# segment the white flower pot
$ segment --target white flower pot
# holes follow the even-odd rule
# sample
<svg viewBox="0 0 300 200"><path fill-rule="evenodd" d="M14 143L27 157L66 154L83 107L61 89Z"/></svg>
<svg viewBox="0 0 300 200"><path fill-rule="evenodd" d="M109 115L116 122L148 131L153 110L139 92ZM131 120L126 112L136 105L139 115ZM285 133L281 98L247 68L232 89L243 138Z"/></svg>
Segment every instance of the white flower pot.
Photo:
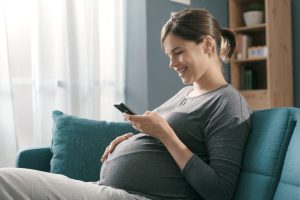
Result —
<svg viewBox="0 0 300 200"><path fill-rule="evenodd" d="M264 19L264 12L262 11L246 11L248 12L244 12L243 15L245 22L246 26L250 26L262 23Z"/></svg>

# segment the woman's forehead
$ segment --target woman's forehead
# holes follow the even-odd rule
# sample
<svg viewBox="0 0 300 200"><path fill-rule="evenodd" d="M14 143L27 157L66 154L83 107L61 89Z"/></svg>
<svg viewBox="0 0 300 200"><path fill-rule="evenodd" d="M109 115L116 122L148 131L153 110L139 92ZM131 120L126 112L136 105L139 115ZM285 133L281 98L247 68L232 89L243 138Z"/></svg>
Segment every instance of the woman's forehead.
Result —
<svg viewBox="0 0 300 200"><path fill-rule="evenodd" d="M168 34L165 39L163 43L163 46L166 54L170 53L178 49L187 48L191 46L197 45L196 44L195 42L183 39L173 34Z"/></svg>
<svg viewBox="0 0 300 200"><path fill-rule="evenodd" d="M167 49L170 50L176 47L183 46L185 46L186 40L182 39L179 37L172 34L168 34L165 39L163 43L165 50Z"/></svg>

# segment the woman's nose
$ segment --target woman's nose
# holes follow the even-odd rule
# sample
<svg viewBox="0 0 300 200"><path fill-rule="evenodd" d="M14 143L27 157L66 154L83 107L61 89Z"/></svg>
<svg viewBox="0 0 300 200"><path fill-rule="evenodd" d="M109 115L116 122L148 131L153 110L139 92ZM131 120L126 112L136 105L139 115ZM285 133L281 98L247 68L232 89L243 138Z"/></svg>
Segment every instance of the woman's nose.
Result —
<svg viewBox="0 0 300 200"><path fill-rule="evenodd" d="M178 63L177 59L174 57L170 58L170 60L169 67L172 68L176 67Z"/></svg>

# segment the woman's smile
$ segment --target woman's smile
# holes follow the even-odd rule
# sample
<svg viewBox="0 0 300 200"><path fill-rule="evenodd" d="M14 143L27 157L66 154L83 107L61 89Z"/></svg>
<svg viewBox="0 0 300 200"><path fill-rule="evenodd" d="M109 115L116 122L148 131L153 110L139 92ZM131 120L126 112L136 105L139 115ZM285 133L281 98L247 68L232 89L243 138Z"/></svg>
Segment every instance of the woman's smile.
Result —
<svg viewBox="0 0 300 200"><path fill-rule="evenodd" d="M187 70L187 66L184 67L179 69L175 69L175 70L181 78Z"/></svg>

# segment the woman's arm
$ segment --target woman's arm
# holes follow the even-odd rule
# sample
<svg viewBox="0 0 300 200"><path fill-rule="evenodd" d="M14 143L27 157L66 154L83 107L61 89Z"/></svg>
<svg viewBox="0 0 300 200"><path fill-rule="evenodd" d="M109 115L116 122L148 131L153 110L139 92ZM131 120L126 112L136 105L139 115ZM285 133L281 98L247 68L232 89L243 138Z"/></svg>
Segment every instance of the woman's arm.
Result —
<svg viewBox="0 0 300 200"><path fill-rule="evenodd" d="M193 155L193 154L189 148L180 140L174 132L172 128L170 127L169 133L165 134L168 137L162 137L160 140L165 146L168 150L179 167L181 171L184 167L188 161L189 160L190 160Z"/></svg>
<svg viewBox="0 0 300 200"><path fill-rule="evenodd" d="M204 162L201 158L194 154L190 160L187 163L182 171L182 173L191 185L200 195L206 199L231 199L238 181L240 170L243 152L249 130L249 120L245 121L238 118L225 121L224 126L220 125L219 128L214 128L214 131L208 133L208 138L206 144L209 157L209 163Z"/></svg>

